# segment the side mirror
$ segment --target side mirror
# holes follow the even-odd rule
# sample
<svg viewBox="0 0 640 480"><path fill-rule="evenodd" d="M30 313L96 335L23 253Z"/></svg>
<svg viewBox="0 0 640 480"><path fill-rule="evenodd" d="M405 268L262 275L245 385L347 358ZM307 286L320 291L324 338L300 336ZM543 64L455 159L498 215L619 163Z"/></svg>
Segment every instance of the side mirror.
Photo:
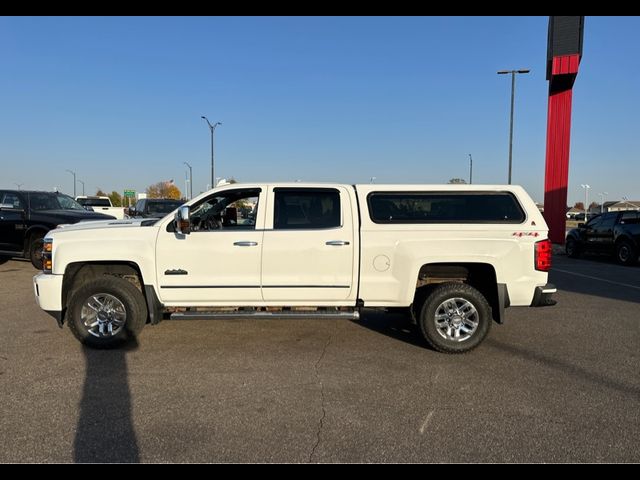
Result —
<svg viewBox="0 0 640 480"><path fill-rule="evenodd" d="M190 234L190 208L188 205L184 205L179 207L175 215L175 220L177 234L178 233L186 235Z"/></svg>

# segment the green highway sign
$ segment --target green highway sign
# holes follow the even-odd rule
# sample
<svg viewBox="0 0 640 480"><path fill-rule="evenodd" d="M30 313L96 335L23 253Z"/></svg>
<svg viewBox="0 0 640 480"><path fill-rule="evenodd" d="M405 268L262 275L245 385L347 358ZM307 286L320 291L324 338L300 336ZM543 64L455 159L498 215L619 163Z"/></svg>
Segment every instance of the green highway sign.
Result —
<svg viewBox="0 0 640 480"><path fill-rule="evenodd" d="M136 190L124 190L124 196L127 197L135 197L136 192L134 191Z"/></svg>

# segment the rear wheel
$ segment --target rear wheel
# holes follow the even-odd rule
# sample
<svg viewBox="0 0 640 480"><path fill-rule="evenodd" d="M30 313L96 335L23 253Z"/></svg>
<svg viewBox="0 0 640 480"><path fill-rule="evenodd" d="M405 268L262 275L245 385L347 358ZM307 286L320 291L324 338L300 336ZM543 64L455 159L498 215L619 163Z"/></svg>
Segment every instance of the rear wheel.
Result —
<svg viewBox="0 0 640 480"><path fill-rule="evenodd" d="M491 318L490 307L484 296L476 289L467 284L457 283L444 283L434 288L426 299L422 308L419 319L419 325L422 333L427 342L436 350L446 353L463 353L471 350L479 345L489 332L491 325Z"/></svg>
<svg viewBox="0 0 640 480"><path fill-rule="evenodd" d="M43 266L43 256L42 252L43 248L43 241L44 233L40 232L41 233L35 233L30 237L29 246L29 258L33 266L37 269L41 270Z"/></svg>
<svg viewBox="0 0 640 480"><path fill-rule="evenodd" d="M69 312L68 325L75 337L82 343L93 348L112 348L120 345L129 338L137 336L145 325L147 317L147 309L145 300L142 293L133 285L123 278L108 276L89 281L73 292L69 302Z"/></svg>
<svg viewBox="0 0 640 480"><path fill-rule="evenodd" d="M636 248L627 240L623 240L618 243L616 247L616 259L620 264L625 265L633 265L637 262L638 258L638 252Z"/></svg>
<svg viewBox="0 0 640 480"><path fill-rule="evenodd" d="M580 254L579 248L577 242L572 238L568 238L565 245L565 250L568 257L574 258L578 258Z"/></svg>

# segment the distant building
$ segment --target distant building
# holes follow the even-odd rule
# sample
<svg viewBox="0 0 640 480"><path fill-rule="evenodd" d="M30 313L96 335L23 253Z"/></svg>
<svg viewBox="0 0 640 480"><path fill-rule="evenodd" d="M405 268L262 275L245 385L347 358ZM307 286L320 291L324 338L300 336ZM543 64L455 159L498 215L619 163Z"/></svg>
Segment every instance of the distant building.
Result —
<svg viewBox="0 0 640 480"><path fill-rule="evenodd" d="M608 207L608 211L634 210L640 210L640 200L632 200L630 201L626 200L621 200Z"/></svg>

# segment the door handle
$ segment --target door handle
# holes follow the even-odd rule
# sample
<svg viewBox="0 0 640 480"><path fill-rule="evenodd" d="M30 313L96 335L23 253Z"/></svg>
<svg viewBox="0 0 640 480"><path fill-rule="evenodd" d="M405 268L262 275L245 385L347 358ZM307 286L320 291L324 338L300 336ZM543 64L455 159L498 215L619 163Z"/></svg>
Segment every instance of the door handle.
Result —
<svg viewBox="0 0 640 480"><path fill-rule="evenodd" d="M258 243L253 241L238 241L233 243L234 246L239 246L243 247L256 246L258 245Z"/></svg>
<svg viewBox="0 0 640 480"><path fill-rule="evenodd" d="M333 246L343 246L348 245L351 243L347 241L338 240L334 240L332 241L328 241L327 240L326 245Z"/></svg>

